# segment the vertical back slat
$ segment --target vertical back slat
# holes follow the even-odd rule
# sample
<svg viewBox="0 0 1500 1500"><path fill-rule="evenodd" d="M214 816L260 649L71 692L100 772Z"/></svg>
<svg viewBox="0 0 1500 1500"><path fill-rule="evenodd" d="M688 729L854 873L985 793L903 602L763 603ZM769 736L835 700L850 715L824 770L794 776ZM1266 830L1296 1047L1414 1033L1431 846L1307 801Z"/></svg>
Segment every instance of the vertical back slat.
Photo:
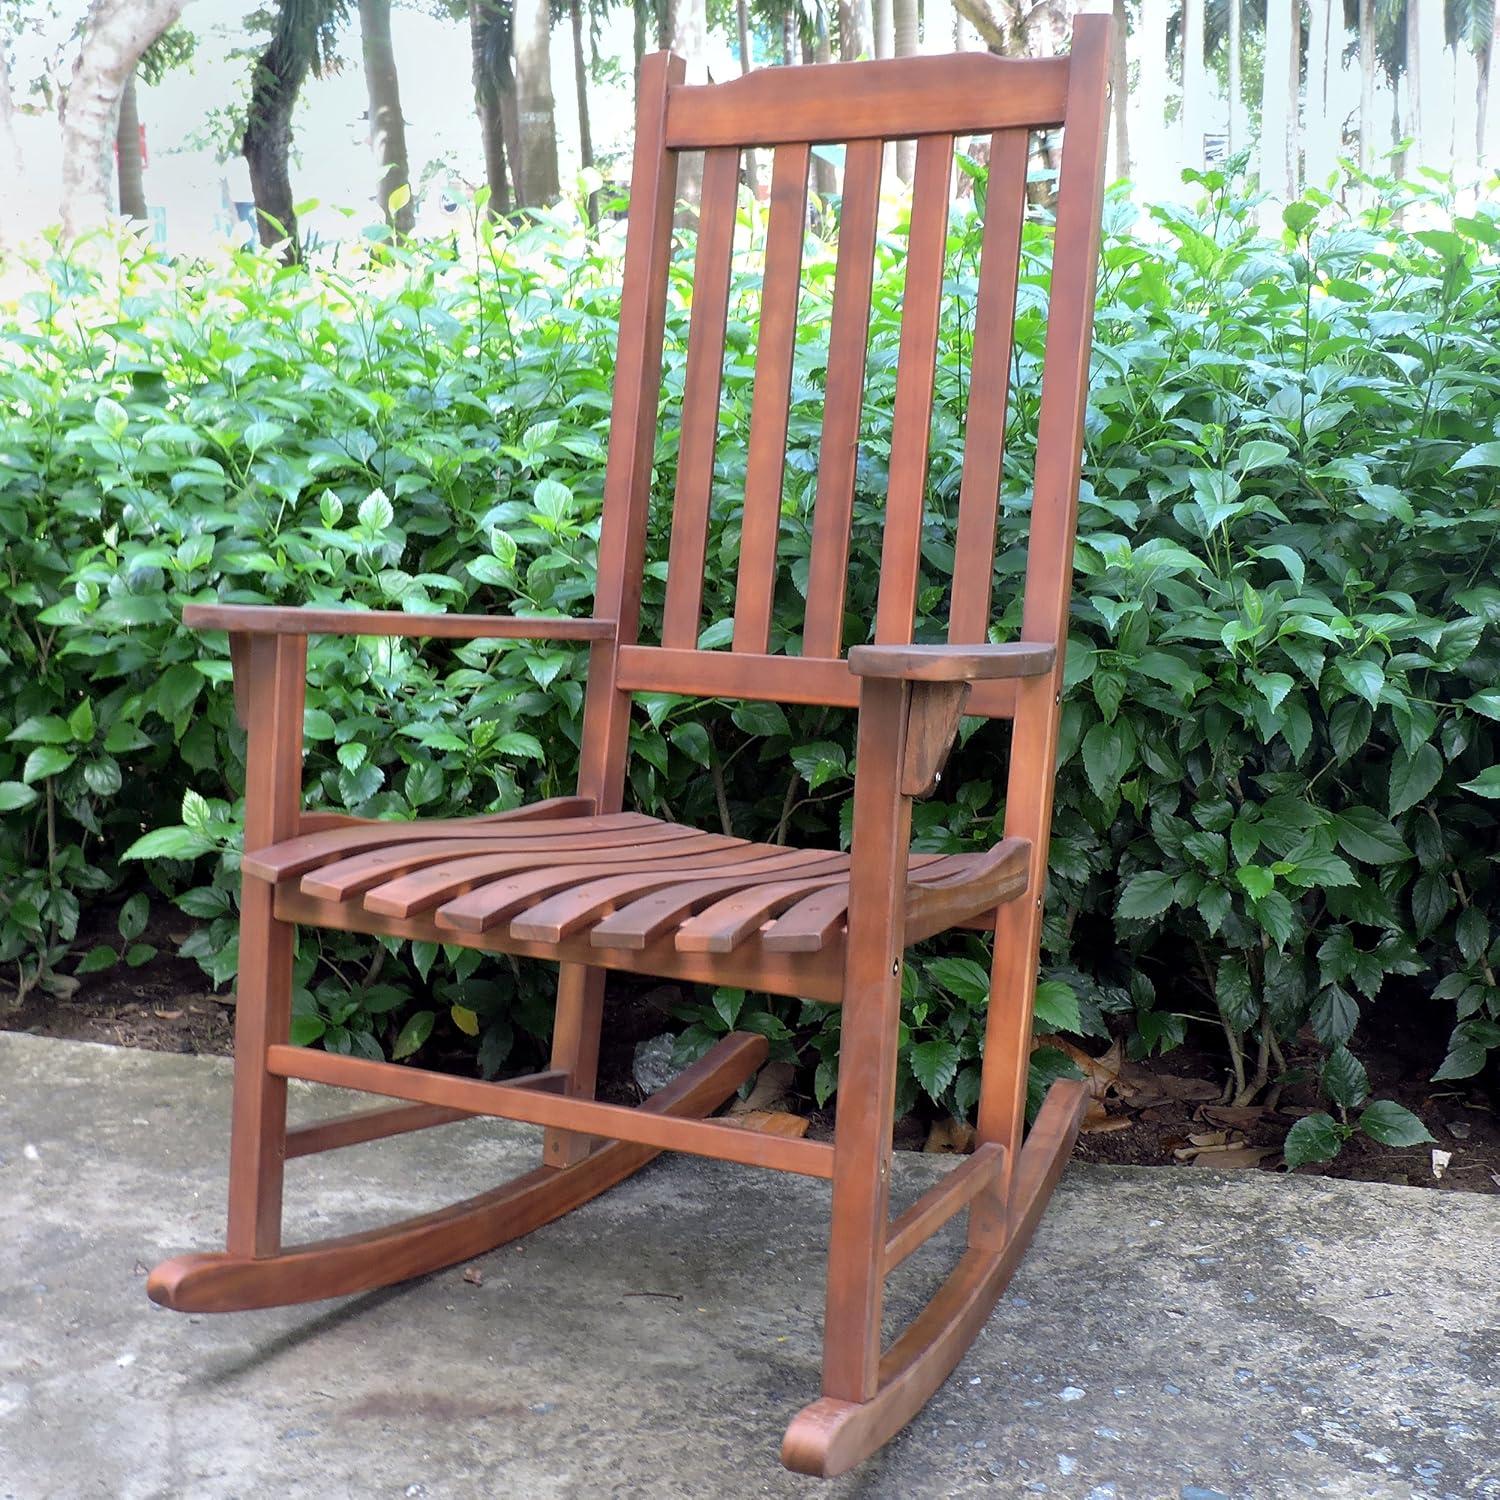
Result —
<svg viewBox="0 0 1500 1500"><path fill-rule="evenodd" d="M877 643L897 643L911 640L918 576L948 221L949 193L954 146L953 136L926 136L918 142L912 202L897 381L892 423L892 441L875 636Z"/></svg>
<svg viewBox="0 0 1500 1500"><path fill-rule="evenodd" d="M1022 226L1024 221L1029 132L1021 128L997 132L992 137L969 388L971 394L965 421L964 450L948 638L955 645L985 642L991 608L995 543L1004 448Z"/></svg>
<svg viewBox="0 0 1500 1500"><path fill-rule="evenodd" d="M736 219L740 148L726 147L707 151L704 167L683 402L681 432L662 639L667 647L691 648L697 645L709 509L718 426L732 249Z"/></svg>
<svg viewBox="0 0 1500 1500"><path fill-rule="evenodd" d="M631 698L614 684L616 645L637 640L660 386L666 291L676 190L677 157L664 146L666 107L669 89L684 80L684 61L657 53L643 60L640 74L632 181L632 208L627 237L596 588L596 615L618 621L617 638L591 648L579 786L579 794L595 798L600 811L614 811L620 806Z"/></svg>
<svg viewBox="0 0 1500 1500"><path fill-rule="evenodd" d="M847 147L825 397L802 655L834 658L840 654L854 482L864 383L883 144L880 140L861 140Z"/></svg>
<svg viewBox="0 0 1500 1500"><path fill-rule="evenodd" d="M805 236L810 148L802 144L777 148L774 159L760 310L760 343L756 359L735 608L734 650L763 653L767 650L776 572L776 555L782 496L803 245Z"/></svg>

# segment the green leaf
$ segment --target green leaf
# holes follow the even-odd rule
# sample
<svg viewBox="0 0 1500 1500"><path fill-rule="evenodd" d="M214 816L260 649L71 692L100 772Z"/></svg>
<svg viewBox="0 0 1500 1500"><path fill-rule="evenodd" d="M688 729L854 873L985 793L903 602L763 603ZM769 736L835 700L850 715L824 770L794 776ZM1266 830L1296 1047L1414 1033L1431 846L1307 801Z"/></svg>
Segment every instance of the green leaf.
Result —
<svg viewBox="0 0 1500 1500"><path fill-rule="evenodd" d="M1101 722L1093 726L1084 737L1082 751L1085 772L1091 788L1102 799L1114 791L1124 773L1133 764L1135 756L1135 737L1126 720L1116 720L1113 724Z"/></svg>
<svg viewBox="0 0 1500 1500"><path fill-rule="evenodd" d="M5 739L20 739L27 744L60 745L69 744L75 736L66 721L54 714L44 714L22 719L7 735Z"/></svg>
<svg viewBox="0 0 1500 1500"><path fill-rule="evenodd" d="M431 1010L421 1010L412 1015L401 1029L392 1051L392 1059L401 1060L415 1053L428 1039L433 1028L435 1016Z"/></svg>
<svg viewBox="0 0 1500 1500"><path fill-rule="evenodd" d="M193 859L213 850L214 844L208 839L184 827L168 827L150 831L133 842L120 857L124 859L151 859L156 858Z"/></svg>
<svg viewBox="0 0 1500 1500"><path fill-rule="evenodd" d="M138 943L130 946L125 955L125 963L132 968L140 968L156 957L158 950L154 945L147 943Z"/></svg>
<svg viewBox="0 0 1500 1500"><path fill-rule="evenodd" d="M291 1020L289 1033L291 1044L299 1046L308 1046L322 1038L327 1028L327 1023L321 1016L314 1014L295 1015Z"/></svg>
<svg viewBox="0 0 1500 1500"><path fill-rule="evenodd" d="M1436 746L1428 743L1419 747L1414 755L1394 757L1392 761L1389 788L1389 813L1394 817L1414 806L1425 798L1440 781L1443 770L1443 759Z"/></svg>
<svg viewBox="0 0 1500 1500"><path fill-rule="evenodd" d="M150 899L144 892L134 894L123 904L118 917L118 927L121 937L128 942L132 941L144 931L149 914Z"/></svg>
<svg viewBox="0 0 1500 1500"><path fill-rule="evenodd" d="M1309 1018L1315 1035L1323 1045L1331 1047L1346 1043L1353 1034L1358 1020L1358 1006L1352 997L1337 984L1329 984L1322 989L1313 1007Z"/></svg>
<svg viewBox="0 0 1500 1500"><path fill-rule="evenodd" d="M1059 980L1050 980L1039 984L1036 989L1034 1012L1038 1029L1082 1034L1083 1026L1077 994L1071 986Z"/></svg>
<svg viewBox="0 0 1500 1500"><path fill-rule="evenodd" d="M1367 864L1380 865L1395 863L1410 857L1410 851L1393 825L1371 807L1354 807L1334 816L1333 825L1338 844L1351 856Z"/></svg>
<svg viewBox="0 0 1500 1500"><path fill-rule="evenodd" d="M1496 720L1500 720L1500 690L1489 689L1473 694L1463 701L1466 707L1475 712Z"/></svg>
<svg viewBox="0 0 1500 1500"><path fill-rule="evenodd" d="M1432 1076L1434 1081L1452 1080L1473 1077L1483 1069L1487 1060L1488 1053L1485 1047L1471 1040L1459 1040L1451 1043L1442 1064Z"/></svg>
<svg viewBox="0 0 1500 1500"><path fill-rule="evenodd" d="M81 960L74 971L77 976L98 972L111 967L119 961L119 955L111 945L101 944L93 947Z"/></svg>
<svg viewBox="0 0 1500 1500"><path fill-rule="evenodd" d="M52 745L41 745L28 755L22 773L23 782L29 784L60 773L72 765L76 757L74 752Z"/></svg>
<svg viewBox="0 0 1500 1500"><path fill-rule="evenodd" d="M1462 788L1485 798L1500 798L1500 765L1486 767L1477 778L1461 783Z"/></svg>
<svg viewBox="0 0 1500 1500"><path fill-rule="evenodd" d="M1471 905L1461 913L1455 925L1455 936L1460 950L1466 962L1472 964L1477 963L1489 946L1489 921L1484 911Z"/></svg>
<svg viewBox="0 0 1500 1500"><path fill-rule="evenodd" d="M1260 1012L1260 1004L1253 990L1247 965L1240 957L1226 956L1220 959L1216 975L1215 998L1218 1007L1226 1022L1237 1032L1244 1032L1253 1025Z"/></svg>
<svg viewBox="0 0 1500 1500"><path fill-rule="evenodd" d="M697 721L688 721L673 727L669 732L669 740L681 751L700 766L708 767L711 760L711 743L706 729Z"/></svg>
<svg viewBox="0 0 1500 1500"><path fill-rule="evenodd" d="M174 723L186 715L205 685L205 677L191 665L179 664L166 669L157 682L155 704L162 717Z"/></svg>
<svg viewBox="0 0 1500 1500"><path fill-rule="evenodd" d="M1359 1119L1359 1127L1366 1135L1382 1144L1393 1147L1409 1147L1435 1140L1419 1118L1406 1108L1391 1100L1376 1100L1365 1109Z"/></svg>
<svg viewBox="0 0 1500 1500"><path fill-rule="evenodd" d="M94 712L92 703L85 699L68 715L67 726L73 741L86 744L94 737L96 725Z"/></svg>
<svg viewBox="0 0 1500 1500"><path fill-rule="evenodd" d="M825 741L816 741L793 748L790 757L793 765L807 782L811 790L815 790L829 781L846 774L847 769L844 751L839 745Z"/></svg>
<svg viewBox="0 0 1500 1500"><path fill-rule="evenodd" d="M937 1038L917 1044L910 1049L908 1056L913 1075L924 1090L934 1101L938 1101L956 1074L961 1057L959 1047L949 1039Z"/></svg>
<svg viewBox="0 0 1500 1500"><path fill-rule="evenodd" d="M990 973L973 959L961 957L938 957L924 965L927 978L935 986L956 996L972 1007L987 1002L990 989Z"/></svg>
<svg viewBox="0 0 1500 1500"><path fill-rule="evenodd" d="M760 736L784 736L790 733L785 713L778 704L745 702L736 705L731 716L733 722L743 733Z"/></svg>
<svg viewBox="0 0 1500 1500"><path fill-rule="evenodd" d="M1322 1075L1323 1090L1335 1103L1346 1109L1357 1108L1369 1095L1369 1079L1365 1068L1346 1046L1340 1044L1333 1048L1323 1066Z"/></svg>
<svg viewBox="0 0 1500 1500"><path fill-rule="evenodd" d="M1372 709L1378 704L1385 682L1384 672L1380 665L1371 660L1342 657L1334 661L1335 669L1352 691L1365 700Z"/></svg>
<svg viewBox="0 0 1500 1500"><path fill-rule="evenodd" d="M1254 899L1261 899L1270 894L1275 884L1275 877L1272 871L1262 866L1244 865L1235 870L1235 878L1243 889Z"/></svg>
<svg viewBox="0 0 1500 1500"><path fill-rule="evenodd" d="M1474 444L1451 467L1450 472L1458 472L1472 468L1487 467L1500 467L1500 441Z"/></svg>
<svg viewBox="0 0 1500 1500"><path fill-rule="evenodd" d="M1310 1162L1330 1162L1338 1155L1346 1135L1331 1117L1323 1113L1315 1113L1296 1121L1287 1135L1284 1147L1285 1159L1289 1167L1294 1168Z"/></svg>
<svg viewBox="0 0 1500 1500"><path fill-rule="evenodd" d="M16 811L30 806L38 800L39 795L34 788L17 781L0 781L0 814Z"/></svg>
<svg viewBox="0 0 1500 1500"><path fill-rule="evenodd" d="M1161 914L1174 903L1175 879L1161 871L1146 871L1133 876L1122 891L1116 906L1116 919L1148 920Z"/></svg>

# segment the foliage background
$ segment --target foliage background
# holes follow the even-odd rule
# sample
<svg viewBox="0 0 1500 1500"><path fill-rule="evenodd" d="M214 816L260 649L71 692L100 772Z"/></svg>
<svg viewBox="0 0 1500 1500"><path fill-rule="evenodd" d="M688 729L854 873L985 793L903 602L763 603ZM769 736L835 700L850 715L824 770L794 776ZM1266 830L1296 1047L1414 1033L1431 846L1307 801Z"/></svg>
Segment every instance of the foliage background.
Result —
<svg viewBox="0 0 1500 1500"><path fill-rule="evenodd" d="M1500 463L1500 212L1459 213L1442 183L1346 186L1350 206L1316 193L1289 207L1279 242L1259 236L1239 185L1207 173L1198 210L1113 208L1105 243L1038 1029L1087 1037L1125 1026L1137 1054L1177 1044L1195 1017L1223 1029L1237 1098L1249 1098L1279 1074L1283 1041L1315 1033L1330 1110L1295 1127L1289 1158L1329 1156L1354 1127L1398 1145L1424 1138L1415 1119L1370 1092L1357 1052L1360 1011L1393 986L1451 1037L1439 1077L1473 1077L1500 1043L1495 845L1500 595L1494 560ZM509 235L480 220L473 236L403 249L381 242L294 270L244 250L211 266L170 263L137 246L113 259L87 243L36 262L0 318L9 355L0 367L0 960L28 987L66 988L69 973L149 961L148 908L169 900L201 922L186 946L218 984L232 981L241 735L232 722L226 642L184 632L179 607L190 599L325 601L413 610L588 611L611 380L620 227L589 235L565 208ZM519 645L317 641L309 658L307 800L380 817L474 812L572 788L583 689L581 653ZM636 806L755 837L847 839L853 715L643 698L630 774ZM419 944L364 950L342 935L306 933L299 953L296 1037L373 1056L417 1053L436 1025L470 1034L489 1073L548 1025L548 986L532 967ZM908 964L902 1090L962 1113L973 1105L986 985L984 945L970 938ZM978 249L976 214L954 216L917 638L941 639L951 563ZM832 255L812 244L801 310L774 648L797 645L832 281ZM1045 313L1049 228L1040 218L1026 230L993 636L1016 630ZM758 289L753 253L736 275L704 619L726 616L733 591ZM881 236L854 555L876 556L901 303L904 221ZM820 1100L836 1087L837 1011L721 992L685 1007L684 1053L747 1023L805 1062ZM918 806L919 848L979 848L999 835L1006 731L969 723L944 800ZM670 496L691 259L677 261L657 490ZM874 568L852 575L847 639L863 639L873 614ZM647 627L660 603L667 522L662 506L647 583ZM1037 1086L1071 1065L1046 1045L1033 1058ZM746 205L745 243L758 248L764 226Z"/></svg>

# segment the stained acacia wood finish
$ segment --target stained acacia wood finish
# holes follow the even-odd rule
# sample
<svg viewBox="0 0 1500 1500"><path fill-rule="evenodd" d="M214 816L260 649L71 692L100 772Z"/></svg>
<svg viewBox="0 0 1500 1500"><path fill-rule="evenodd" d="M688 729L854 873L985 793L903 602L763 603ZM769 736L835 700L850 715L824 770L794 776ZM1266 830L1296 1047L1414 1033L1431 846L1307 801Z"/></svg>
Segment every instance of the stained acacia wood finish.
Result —
<svg viewBox="0 0 1500 1500"><path fill-rule="evenodd" d="M1056 1083L1023 1144L1024 1106L1049 837L1100 215L1110 21L1090 15L1076 21L1071 56L1019 63L983 55L762 70L727 84L686 87L682 60L657 53L642 64L594 617L565 620L194 604L187 623L229 633L237 712L248 733L240 967L226 1252L177 1258L151 1273L149 1295L169 1307L198 1312L261 1307L366 1291L482 1253L588 1200L667 1148L832 1180L822 1395L790 1424L781 1455L790 1468L828 1476L855 1465L912 1418L962 1355L1013 1272L1069 1153L1087 1097L1080 1084ZM301 725L308 635L567 640L587 644L589 673L577 794L500 814L400 824L300 809ZM293 931L298 924L543 958L560 966L551 1067L502 1085L290 1046ZM858 709L852 851L764 845L624 809L631 700L646 691ZM843 1004L836 1142L761 1134L708 1118L766 1059L764 1038L735 1033L637 1109L594 1099L606 971L611 969ZM996 932L976 1152L891 1223L889 1205L903 954L913 942L961 926ZM281 1246L284 1161L477 1116L505 1117L543 1127L542 1165L494 1191L386 1228L290 1248ZM987 135L991 151L946 645L911 641L923 567L924 512L956 136ZM1064 135L1020 642L988 642L1029 135L1061 125ZM785 655L772 631L782 533L811 147L830 140L847 144L815 493L799 655ZM917 138L875 619L852 620L846 610L866 364L885 143ZM643 642L640 626L679 152L705 150L662 636ZM756 146L774 151L747 471L737 498L714 469L734 269L741 152ZM1012 719L1004 837L985 851L912 853L912 799L932 793L964 714ZM946 1283L887 1350L881 1340L886 1275L965 1209L968 1247ZM741 548L731 649L700 649L705 551L717 508L740 504ZM400 1102L287 1129L287 1080L306 1079Z"/></svg>

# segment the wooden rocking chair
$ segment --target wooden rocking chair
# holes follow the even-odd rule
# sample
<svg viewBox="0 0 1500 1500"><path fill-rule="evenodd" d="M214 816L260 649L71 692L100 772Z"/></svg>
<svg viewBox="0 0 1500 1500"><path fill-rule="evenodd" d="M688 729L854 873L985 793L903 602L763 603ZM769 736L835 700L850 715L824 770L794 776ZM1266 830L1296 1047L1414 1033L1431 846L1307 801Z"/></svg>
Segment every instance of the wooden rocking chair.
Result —
<svg viewBox="0 0 1500 1500"><path fill-rule="evenodd" d="M1072 56L1020 62L979 54L766 70L717 86L684 86L682 61L660 53L643 62L594 619L523 619L221 605L187 608L189 625L228 632L248 755L227 1251L168 1260L148 1281L156 1302L191 1312L255 1308L364 1292L476 1256L556 1218L671 1149L833 1180L822 1395L792 1420L781 1454L789 1468L829 1476L859 1463L918 1412L977 1334L1029 1241L1078 1131L1083 1086L1055 1083L1023 1147L1024 1108L1052 797L1098 241L1111 22L1089 15L1076 22ZM578 794L492 816L400 824L299 808L306 637L319 633L588 641L589 674ZM288 1045L295 923L533 956L561 965L550 1069L499 1085ZM621 811L632 695L644 691L858 708L853 855L750 843ZM637 1109L594 1099L605 971L613 969L844 1004L835 1144L771 1137L708 1118L765 1060L763 1037L734 1033ZM888 1212L903 949L955 926L995 930L995 951L976 1151L892 1224ZM495 1190L383 1229L290 1247L280 1241L284 1160L481 1114L545 1127L542 1164ZM911 645L955 135L989 135L990 167L948 645ZM811 143L848 143L802 654L768 653ZM987 645L1007 387L1030 132L1065 127L1021 642ZM883 144L918 139L875 641L840 654ZM775 150L732 651L699 649L701 596L742 148ZM640 644L638 629L679 152L707 152L661 644ZM987 853L911 856L911 800L933 790L962 712L1013 719L1004 838ZM880 1346L885 1275L967 1206L968 1246L945 1285L887 1351ZM403 1102L288 1130L288 1078L364 1091Z"/></svg>

